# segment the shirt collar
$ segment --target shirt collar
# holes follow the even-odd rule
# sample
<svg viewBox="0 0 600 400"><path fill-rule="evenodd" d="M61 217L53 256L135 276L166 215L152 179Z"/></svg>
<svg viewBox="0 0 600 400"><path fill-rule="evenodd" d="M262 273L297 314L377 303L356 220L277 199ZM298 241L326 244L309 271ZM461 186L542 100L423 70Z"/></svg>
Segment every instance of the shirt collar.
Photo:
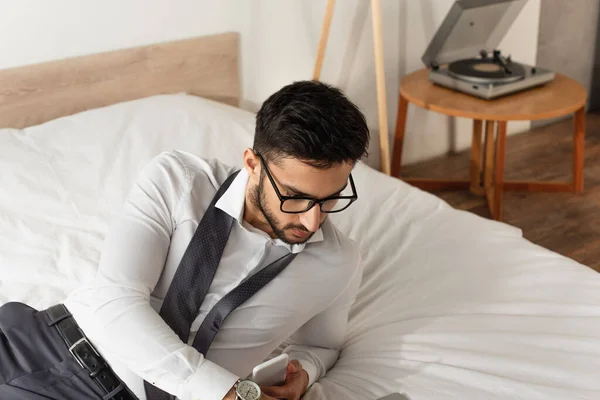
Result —
<svg viewBox="0 0 600 400"><path fill-rule="evenodd" d="M243 216L245 204L245 192L249 177L247 171L242 168L229 187L217 202L215 206L228 214L236 220L240 226L253 232L261 234L270 239L266 233L252 227L243 221ZM306 243L292 245L285 243L279 239L274 239L274 244L286 247L291 253L297 253L303 250L306 244L316 242L323 241L323 233L320 227Z"/></svg>

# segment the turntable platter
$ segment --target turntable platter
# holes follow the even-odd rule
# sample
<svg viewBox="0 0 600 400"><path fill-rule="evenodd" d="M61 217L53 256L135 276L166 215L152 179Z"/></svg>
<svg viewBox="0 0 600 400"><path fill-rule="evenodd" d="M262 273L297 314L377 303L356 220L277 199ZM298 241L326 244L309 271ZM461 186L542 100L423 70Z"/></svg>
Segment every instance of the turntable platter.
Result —
<svg viewBox="0 0 600 400"><path fill-rule="evenodd" d="M511 63L507 64L508 71L500 64L492 59L464 59L449 64L448 69L449 74L458 79L480 84L489 84L514 82L523 79L525 75L525 71L523 67L516 63Z"/></svg>

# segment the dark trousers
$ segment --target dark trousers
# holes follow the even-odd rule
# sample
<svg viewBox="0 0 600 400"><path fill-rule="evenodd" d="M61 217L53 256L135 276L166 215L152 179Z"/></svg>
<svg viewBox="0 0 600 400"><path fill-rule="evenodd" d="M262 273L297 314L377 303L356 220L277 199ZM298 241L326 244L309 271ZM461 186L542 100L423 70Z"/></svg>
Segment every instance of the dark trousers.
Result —
<svg viewBox="0 0 600 400"><path fill-rule="evenodd" d="M36 310L22 303L8 303L0 307L0 400L7 400L94 400L107 399L106 394L74 358L54 326L49 326L49 318L46 312Z"/></svg>

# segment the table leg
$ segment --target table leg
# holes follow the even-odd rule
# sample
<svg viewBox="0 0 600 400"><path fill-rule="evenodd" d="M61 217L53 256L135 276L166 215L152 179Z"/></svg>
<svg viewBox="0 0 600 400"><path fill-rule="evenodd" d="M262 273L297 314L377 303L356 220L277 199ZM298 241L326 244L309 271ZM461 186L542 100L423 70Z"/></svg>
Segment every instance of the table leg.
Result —
<svg viewBox="0 0 600 400"><path fill-rule="evenodd" d="M505 154L506 128L507 122L503 121L486 121L485 150L484 156L485 160L484 175L484 187L486 199L492 219L498 220L502 220L502 210L504 183L504 166ZM494 132L497 128L497 134Z"/></svg>
<svg viewBox="0 0 600 400"><path fill-rule="evenodd" d="M496 121L486 121L485 142L485 149L484 158L485 162L484 171L484 176L483 178L485 190L491 189L493 182L492 180L493 176L494 164L495 160L494 155L495 135Z"/></svg>
<svg viewBox="0 0 600 400"><path fill-rule="evenodd" d="M391 175L400 178L400 174L402 159L402 154L406 123L406 119L408 106L408 102L400 93L399 98L396 125L392 159L391 166Z"/></svg>
<svg viewBox="0 0 600 400"><path fill-rule="evenodd" d="M472 141L471 146L470 173L470 190L473 194L482 195L483 193L481 182L482 146L482 120L475 119L473 122Z"/></svg>
<svg viewBox="0 0 600 400"><path fill-rule="evenodd" d="M585 109L583 107L575 113L574 124L574 133L573 156L573 191L576 193L581 193L584 188L584 177L583 173L584 165L584 151L585 129Z"/></svg>
<svg viewBox="0 0 600 400"><path fill-rule="evenodd" d="M496 155L495 159L493 195L494 199L493 203L492 217L498 221L502 220L502 209L504 185L504 169L506 146L506 141L507 121L498 121L498 130L496 140Z"/></svg>

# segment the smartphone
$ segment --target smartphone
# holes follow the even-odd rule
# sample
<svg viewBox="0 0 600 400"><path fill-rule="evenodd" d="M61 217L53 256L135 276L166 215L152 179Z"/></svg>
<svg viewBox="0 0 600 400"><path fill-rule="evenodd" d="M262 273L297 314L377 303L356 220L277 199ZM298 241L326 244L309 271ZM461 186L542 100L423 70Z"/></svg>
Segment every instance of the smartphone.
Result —
<svg viewBox="0 0 600 400"><path fill-rule="evenodd" d="M285 382L287 366L289 359L288 353L284 353L278 356L260 364L253 369L252 376L252 380L261 386L280 386Z"/></svg>
<svg viewBox="0 0 600 400"><path fill-rule="evenodd" d="M397 393L393 393L389 395L379 399L377 400L410 400L410 398L404 394Z"/></svg>

